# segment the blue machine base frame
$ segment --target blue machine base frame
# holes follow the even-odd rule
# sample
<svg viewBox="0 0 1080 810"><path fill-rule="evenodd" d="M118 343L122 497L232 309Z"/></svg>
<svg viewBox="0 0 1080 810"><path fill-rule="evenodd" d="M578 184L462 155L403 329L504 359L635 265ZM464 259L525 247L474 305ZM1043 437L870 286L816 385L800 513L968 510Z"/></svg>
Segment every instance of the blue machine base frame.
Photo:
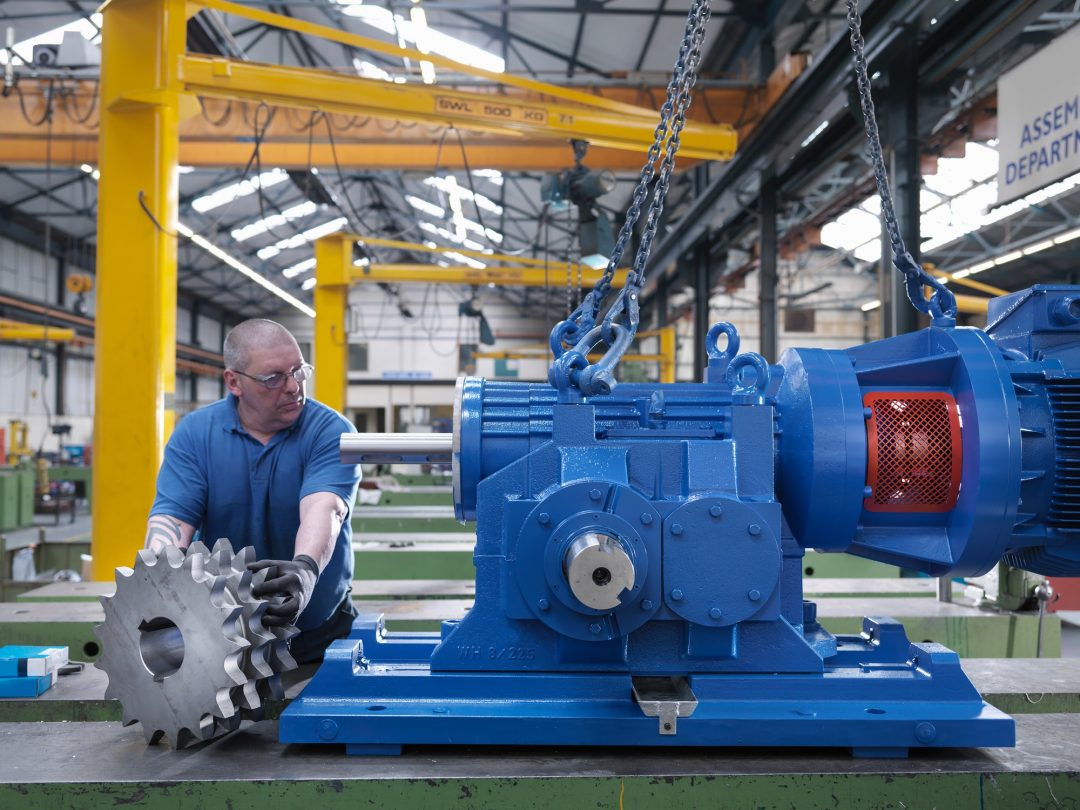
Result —
<svg viewBox="0 0 1080 810"><path fill-rule="evenodd" d="M844 747L856 756L905 757L911 748L1009 747L1016 744L1013 718L984 702L961 669L958 655L938 644L910 644L900 623L882 617L865 619L862 636L837 636L838 653L826 660L824 673L696 674L687 677L698 703L691 716L679 717L673 734L662 734L658 717L645 715L633 698L631 673L430 671L429 660L441 637L436 633L385 633L381 617L359 616L348 639L333 643L313 680L281 715L279 732L282 743L344 743L350 755L398 755L404 745L747 746Z"/></svg>

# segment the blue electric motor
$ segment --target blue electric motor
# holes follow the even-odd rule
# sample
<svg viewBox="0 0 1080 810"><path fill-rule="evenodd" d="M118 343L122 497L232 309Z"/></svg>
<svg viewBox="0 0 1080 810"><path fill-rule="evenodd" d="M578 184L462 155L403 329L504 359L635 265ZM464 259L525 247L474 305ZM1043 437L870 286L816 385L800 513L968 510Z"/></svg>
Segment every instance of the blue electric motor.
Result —
<svg viewBox="0 0 1080 810"><path fill-rule="evenodd" d="M912 747L1013 745L1013 720L984 702L961 671L957 655L935 643L909 643L900 625L886 617L868 617L859 636L832 636L817 623L815 605L802 597L803 550L845 552L937 576L984 573L1000 560L1041 574L1080 574L1080 287L1037 287L992 301L986 330L937 327L844 350L789 350L774 367L755 354L739 354L735 328L719 323L708 335L709 366L704 384L623 384L609 394L566 403L550 385L463 379L459 384L453 454L455 507L461 520L476 520L476 601L462 621L448 621L438 634L388 634L377 616L359 619L350 639L334 643L314 681L281 717L283 742L344 742L351 753L397 753L407 743L759 746L845 746L862 755L903 755Z"/></svg>

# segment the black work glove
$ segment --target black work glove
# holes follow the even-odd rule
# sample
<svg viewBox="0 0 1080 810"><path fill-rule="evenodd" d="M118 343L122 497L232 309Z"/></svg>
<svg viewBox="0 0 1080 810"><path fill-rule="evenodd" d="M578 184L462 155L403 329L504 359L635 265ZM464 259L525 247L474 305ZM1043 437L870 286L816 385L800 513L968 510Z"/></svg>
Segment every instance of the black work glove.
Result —
<svg viewBox="0 0 1080 810"><path fill-rule="evenodd" d="M263 625L272 627L293 624L310 601L319 575L318 563L308 555L300 554L292 560L262 560L247 564L247 568L254 572L267 569L265 581L252 588L252 595L257 598L283 596L284 600L269 602L263 618Z"/></svg>

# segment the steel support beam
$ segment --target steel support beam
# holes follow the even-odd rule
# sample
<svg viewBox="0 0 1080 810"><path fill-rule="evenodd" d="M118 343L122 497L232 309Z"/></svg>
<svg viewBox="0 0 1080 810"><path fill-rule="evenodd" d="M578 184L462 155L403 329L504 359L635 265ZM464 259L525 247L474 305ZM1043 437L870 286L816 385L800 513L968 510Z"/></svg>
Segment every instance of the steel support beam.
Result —
<svg viewBox="0 0 1080 810"><path fill-rule="evenodd" d="M101 153L98 216L94 441L94 504L92 530L93 579L109 580L118 566L129 566L141 545L165 443L172 428L176 362L177 252L176 248L178 124L181 114L180 86L173 67L185 48L186 6L184 0L115 0L104 7L100 133Z"/></svg>
<svg viewBox="0 0 1080 810"><path fill-rule="evenodd" d="M332 237L318 240L315 245L316 269L316 285L312 296L316 314L314 332L314 363L317 367L314 389L315 399L344 414L346 402L348 363L348 333L345 320L351 274L354 238Z"/></svg>
<svg viewBox="0 0 1080 810"><path fill-rule="evenodd" d="M693 343L694 347L695 381L702 382L708 362L705 345L705 337L710 326L709 304L710 290L710 275L709 250L707 245L701 244L693 251L690 269L693 281L694 297L693 312L694 326Z"/></svg>
<svg viewBox="0 0 1080 810"><path fill-rule="evenodd" d="M884 98L884 153L894 196L894 205L901 234L908 250L916 262L920 262L920 206L921 172L918 121L918 64L915 32L910 26L898 40L887 64L887 93ZM902 275L893 268L891 247L887 234L882 234L882 258L879 264L882 326L882 338L914 331L918 328L918 314L908 299Z"/></svg>
<svg viewBox="0 0 1080 810"><path fill-rule="evenodd" d="M759 230L759 325L760 339L759 352L769 363L776 362L778 353L777 264L778 251L777 238L777 179L771 166L761 173L759 196L760 223Z"/></svg>

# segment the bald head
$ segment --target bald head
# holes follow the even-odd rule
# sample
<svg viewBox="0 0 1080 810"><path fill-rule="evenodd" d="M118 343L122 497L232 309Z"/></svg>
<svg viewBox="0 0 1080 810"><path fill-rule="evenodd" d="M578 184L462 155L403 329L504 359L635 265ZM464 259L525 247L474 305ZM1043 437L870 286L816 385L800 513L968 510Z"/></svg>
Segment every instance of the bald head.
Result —
<svg viewBox="0 0 1080 810"><path fill-rule="evenodd" d="M270 348L283 345L296 346L296 341L290 332L281 325L273 321L265 319L252 319L241 322L226 334L223 350L225 368L241 371L247 370L252 350L259 348Z"/></svg>

